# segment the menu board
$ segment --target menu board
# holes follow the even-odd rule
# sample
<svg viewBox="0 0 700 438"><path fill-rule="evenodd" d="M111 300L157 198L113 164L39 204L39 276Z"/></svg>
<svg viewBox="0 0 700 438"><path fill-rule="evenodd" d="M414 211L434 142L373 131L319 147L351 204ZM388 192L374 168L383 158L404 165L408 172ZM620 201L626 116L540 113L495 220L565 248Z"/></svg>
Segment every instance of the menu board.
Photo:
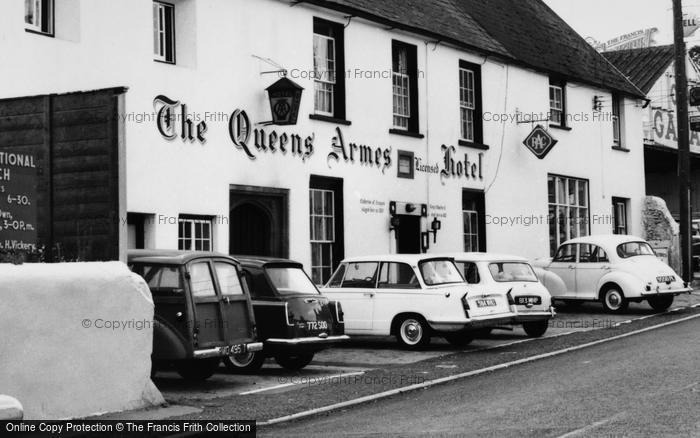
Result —
<svg viewBox="0 0 700 438"><path fill-rule="evenodd" d="M37 173L34 156L29 154L23 154L4 152L0 152L0 250L29 251L36 251L37 240L36 221L37 216L36 199Z"/></svg>

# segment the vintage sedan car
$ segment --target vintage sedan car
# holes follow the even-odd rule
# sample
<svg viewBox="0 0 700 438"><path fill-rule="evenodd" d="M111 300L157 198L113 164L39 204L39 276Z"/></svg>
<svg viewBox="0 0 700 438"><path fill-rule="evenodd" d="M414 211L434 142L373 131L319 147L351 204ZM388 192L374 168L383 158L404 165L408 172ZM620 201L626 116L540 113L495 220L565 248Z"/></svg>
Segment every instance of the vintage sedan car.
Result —
<svg viewBox="0 0 700 438"><path fill-rule="evenodd" d="M410 349L428 344L433 334L444 337L450 343L460 346L468 344L474 338L474 330L512 322L515 316L504 290L472 292L455 265L452 258L423 255L386 255L349 258L342 262L321 292L329 297L342 302L345 318L345 332L351 335L395 335L399 344Z"/></svg>
<svg viewBox="0 0 700 438"><path fill-rule="evenodd" d="M687 283L666 264L658 258L648 242L636 237L623 235L585 236L567 241L560 246L553 259L540 259L535 261L534 265L541 268L540 279L555 300L600 301L607 312L616 313L623 312L630 302L640 302L646 300L654 310L663 311L669 308L677 295L692 292Z"/></svg>
<svg viewBox="0 0 700 438"><path fill-rule="evenodd" d="M249 372L258 370L263 364L266 357L273 357L280 366L292 370L299 370L311 362L316 352L348 340L348 336L344 334L343 310L339 302L333 301L322 295L304 271L302 264L290 260L236 256L242 267L245 279L251 292L258 332L258 338L264 342L264 350L230 355L223 360L227 367L234 372Z"/></svg>
<svg viewBox="0 0 700 438"><path fill-rule="evenodd" d="M203 380L214 374L224 357L231 355L263 350L263 344L256 340L255 320L250 296L245 285L241 280L239 263L231 257L216 253L175 251L171 250L131 250L128 254L128 263L130 268L145 279L151 291L155 305L154 316L152 361L154 370L171 363L184 379Z"/></svg>
<svg viewBox="0 0 700 438"><path fill-rule="evenodd" d="M549 321L555 314L549 292L539 280L528 260L524 258L515 256L486 253L458 253L450 255L461 272L469 286L470 293L483 294L495 291L506 294L515 314L512 324L521 324L527 335L533 337L541 337L549 327ZM490 327L481 331L482 334L489 333Z"/></svg>

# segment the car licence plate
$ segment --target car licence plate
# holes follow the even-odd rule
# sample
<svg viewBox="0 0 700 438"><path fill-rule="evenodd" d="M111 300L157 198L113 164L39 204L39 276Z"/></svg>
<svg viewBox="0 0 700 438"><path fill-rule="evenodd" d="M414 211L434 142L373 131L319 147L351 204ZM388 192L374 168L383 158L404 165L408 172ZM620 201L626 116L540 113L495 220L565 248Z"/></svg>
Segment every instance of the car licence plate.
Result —
<svg viewBox="0 0 700 438"><path fill-rule="evenodd" d="M516 304L519 305L540 305L541 303L541 297L539 296L518 296L520 297L516 297Z"/></svg>
<svg viewBox="0 0 700 438"><path fill-rule="evenodd" d="M657 282L662 283L670 283L674 281L675 281L675 276L661 276L657 277Z"/></svg>
<svg viewBox="0 0 700 438"><path fill-rule="evenodd" d="M477 299L476 301L477 307L495 307L497 304L495 299Z"/></svg>
<svg viewBox="0 0 700 438"><path fill-rule="evenodd" d="M234 345L225 347L222 347L222 354L227 355L242 354L246 352L246 349L244 344L238 344Z"/></svg>

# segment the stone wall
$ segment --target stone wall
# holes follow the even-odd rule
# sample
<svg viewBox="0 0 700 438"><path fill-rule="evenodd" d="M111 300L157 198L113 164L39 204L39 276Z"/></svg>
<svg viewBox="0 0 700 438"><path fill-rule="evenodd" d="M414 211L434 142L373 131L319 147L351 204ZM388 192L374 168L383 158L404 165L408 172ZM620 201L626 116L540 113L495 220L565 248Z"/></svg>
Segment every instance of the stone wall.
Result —
<svg viewBox="0 0 700 438"><path fill-rule="evenodd" d="M642 237L649 241L657 252L662 258L666 253L667 263L677 272L682 272L681 263L679 232L679 226L671 214L665 202L662 198L651 196L647 196L644 201L643 214L643 227L645 235Z"/></svg>

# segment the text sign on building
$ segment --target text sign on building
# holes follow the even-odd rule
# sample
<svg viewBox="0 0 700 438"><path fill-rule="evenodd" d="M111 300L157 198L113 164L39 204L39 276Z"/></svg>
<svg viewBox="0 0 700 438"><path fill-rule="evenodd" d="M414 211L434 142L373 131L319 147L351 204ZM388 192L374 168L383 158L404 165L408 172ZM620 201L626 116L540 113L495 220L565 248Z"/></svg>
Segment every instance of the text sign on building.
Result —
<svg viewBox="0 0 700 438"><path fill-rule="evenodd" d="M693 115L695 116L690 116L689 120L690 126L691 131L697 132L700 131L700 115Z"/></svg>
<svg viewBox="0 0 700 438"><path fill-rule="evenodd" d="M35 251L37 241L36 220L37 216L36 201L36 194L37 174L34 155L0 152L0 250L16 250Z"/></svg>
<svg viewBox="0 0 700 438"><path fill-rule="evenodd" d="M547 155L557 142L541 125L537 125L522 143L538 158L543 159Z"/></svg>

